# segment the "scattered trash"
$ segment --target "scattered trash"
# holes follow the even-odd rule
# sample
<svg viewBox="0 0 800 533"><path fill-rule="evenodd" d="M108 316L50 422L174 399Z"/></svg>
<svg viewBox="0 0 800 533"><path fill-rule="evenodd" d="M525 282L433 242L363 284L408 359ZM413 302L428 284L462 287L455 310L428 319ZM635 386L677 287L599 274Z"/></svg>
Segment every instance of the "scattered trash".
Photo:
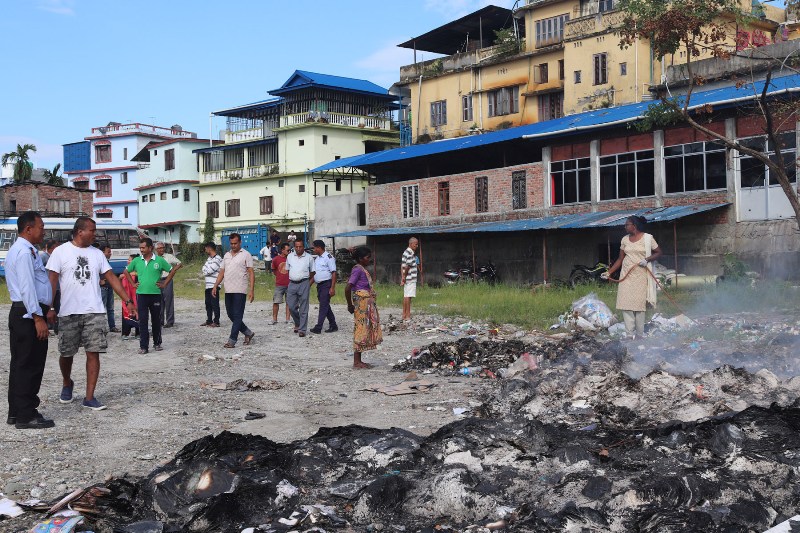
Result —
<svg viewBox="0 0 800 533"><path fill-rule="evenodd" d="M667 318L659 313L655 313L651 319L650 324L663 331L669 331L682 330L691 327L695 322L683 314L676 315L675 317Z"/></svg>
<svg viewBox="0 0 800 533"><path fill-rule="evenodd" d="M461 416L465 414L470 411L470 408L458 407L456 407L452 409L454 415L457 416Z"/></svg>
<svg viewBox="0 0 800 533"><path fill-rule="evenodd" d="M625 336L627 333L624 323L620 323L612 324L608 329L608 334L612 336Z"/></svg>
<svg viewBox="0 0 800 533"><path fill-rule="evenodd" d="M465 367L460 369L459 373L466 376L471 375L476 375L480 373L483 369L482 367L478 366L473 366L471 367Z"/></svg>
<svg viewBox="0 0 800 533"><path fill-rule="evenodd" d="M538 367L538 362L536 357L527 352L525 352L513 363L507 368L500 371L501 376L504 378L511 378L524 371L529 370L536 370Z"/></svg>
<svg viewBox="0 0 800 533"><path fill-rule="evenodd" d="M264 390L277 390L282 388L286 385L274 380L252 380L239 379L226 383L201 383L201 387L219 390L234 390L241 391Z"/></svg>
<svg viewBox="0 0 800 533"><path fill-rule="evenodd" d="M0 500L0 516L5 516L11 518L13 518L24 514L24 510L14 501L5 497Z"/></svg>
<svg viewBox="0 0 800 533"><path fill-rule="evenodd" d="M261 419L266 417L265 413L249 411L244 417L245 420L252 420Z"/></svg>
<svg viewBox="0 0 800 533"><path fill-rule="evenodd" d="M78 516L64 517L54 517L46 520L39 523L31 529L31 533L70 533L74 531L77 526L82 524L84 520L84 516L76 515Z"/></svg>
<svg viewBox="0 0 800 533"><path fill-rule="evenodd" d="M420 392L424 392L436 385L433 382L419 379L416 372L411 372L406 376L402 382L392 385L370 385L361 390L383 393L388 396L393 396L413 394Z"/></svg>

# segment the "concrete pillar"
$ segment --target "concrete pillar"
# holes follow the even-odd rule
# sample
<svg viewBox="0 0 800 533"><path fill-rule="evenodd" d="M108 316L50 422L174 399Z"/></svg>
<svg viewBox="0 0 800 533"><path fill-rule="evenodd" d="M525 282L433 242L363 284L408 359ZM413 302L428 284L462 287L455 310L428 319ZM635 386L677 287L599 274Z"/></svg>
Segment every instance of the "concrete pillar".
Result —
<svg viewBox="0 0 800 533"><path fill-rule="evenodd" d="M727 193L728 201L733 204L733 217L729 217L729 223L733 225L739 220L739 192L738 174L734 150L726 150L726 171ZM727 118L725 121L725 136L730 139L737 139L736 126L736 118Z"/></svg>
<svg viewBox="0 0 800 533"><path fill-rule="evenodd" d="M664 130L657 130L653 132L654 154L654 178L656 206L661 208L663 205L663 199L665 192L665 187L664 164L663 158L664 136Z"/></svg>
<svg viewBox="0 0 800 533"><path fill-rule="evenodd" d="M591 198L592 212L597 212L599 208L600 194L599 182L600 178L599 166L600 146L600 141L596 139L590 142L590 170Z"/></svg>
<svg viewBox="0 0 800 533"><path fill-rule="evenodd" d="M542 148L542 165L543 187L543 192L542 205L544 208L544 215L549 216L551 207L550 203L551 195L551 181L549 171L549 165L551 161L551 149L548 145Z"/></svg>

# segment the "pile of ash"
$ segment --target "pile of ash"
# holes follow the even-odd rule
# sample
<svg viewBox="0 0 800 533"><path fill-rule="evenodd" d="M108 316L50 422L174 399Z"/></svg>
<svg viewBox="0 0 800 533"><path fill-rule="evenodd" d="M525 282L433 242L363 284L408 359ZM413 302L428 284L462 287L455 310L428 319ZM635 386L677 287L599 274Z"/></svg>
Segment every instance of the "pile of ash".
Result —
<svg viewBox="0 0 800 533"><path fill-rule="evenodd" d="M751 407L741 412L694 423L675 422L637 431L603 428L580 430L513 416L500 419L468 418L451 423L425 439L399 429L383 430L353 426L323 429L309 439L281 445L262 437L223 433L191 442L169 463L140 480L117 479L107 484L110 494L96 499L92 526L96 532L173 531L212 532L323 531L476 531L505 530L548 532L592 531L615 532L760 532L794 514L800 504L797 475L800 462L800 409L775 407Z"/></svg>
<svg viewBox="0 0 800 533"><path fill-rule="evenodd" d="M478 367L495 375L501 375L503 370L507 368L525 353L532 355L538 361L547 361L559 359L580 360L588 360L592 355L603 351L603 344L590 335L578 334L565 339L551 339L547 337L531 342L524 342L520 340L489 340L480 342L471 338L464 338L451 342L434 343L419 349L415 349L413 353L393 366L393 370L406 372L412 370L432 371L444 375L450 375L460 373L462 369Z"/></svg>

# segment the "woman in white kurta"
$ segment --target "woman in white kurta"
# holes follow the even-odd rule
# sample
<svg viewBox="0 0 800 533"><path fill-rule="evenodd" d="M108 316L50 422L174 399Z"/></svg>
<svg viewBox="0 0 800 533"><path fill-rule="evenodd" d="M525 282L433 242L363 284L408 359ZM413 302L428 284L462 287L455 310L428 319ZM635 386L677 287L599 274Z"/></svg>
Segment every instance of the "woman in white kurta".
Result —
<svg viewBox="0 0 800 533"><path fill-rule="evenodd" d="M661 256L661 251L652 235L644 232L646 221L643 217L631 216L626 220L625 229L628 234L622 239L619 257L609 269L606 278L621 268L616 308L622 312L626 330L629 335L643 335L644 331L645 314L648 304L654 307L656 303L655 281L652 275L652 267L651 262Z"/></svg>

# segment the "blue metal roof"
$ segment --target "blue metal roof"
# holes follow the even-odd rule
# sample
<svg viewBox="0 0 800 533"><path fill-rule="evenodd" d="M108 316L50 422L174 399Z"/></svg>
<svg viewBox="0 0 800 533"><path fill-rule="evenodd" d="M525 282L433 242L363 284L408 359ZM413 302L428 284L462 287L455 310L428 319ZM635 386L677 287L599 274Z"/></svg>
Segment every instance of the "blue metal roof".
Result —
<svg viewBox="0 0 800 533"><path fill-rule="evenodd" d="M360 230L324 236L322 237L348 237L420 234L469 233L531 231L535 230L621 227L627 218L634 215L645 217L649 223L667 222L729 205L728 203L718 203L716 204L700 204L631 210L620 210L573 214L505 221L412 227L408 226L389 228L378 228L370 230Z"/></svg>
<svg viewBox="0 0 800 533"><path fill-rule="evenodd" d="M246 112L266 109L278 106L283 102L283 98L274 98L242 105L227 109L212 112L212 114L216 116L234 116Z"/></svg>
<svg viewBox="0 0 800 533"><path fill-rule="evenodd" d="M535 138L552 138L577 133L584 130L594 129L627 123L641 118L653 102L641 102L565 116L557 119L481 134L407 146L363 155L356 159L350 158L333 161L313 169L309 172L320 172L344 166L360 167L427 156L459 150L463 150L516 139ZM692 93L690 109L694 109L708 105L719 107L728 107L742 101L751 100L764 89L764 81L745 84L740 87L733 85ZM800 91L800 73L772 79L768 94L774 96L784 93Z"/></svg>
<svg viewBox="0 0 800 533"><path fill-rule="evenodd" d="M292 76L279 88L268 92L269 94L276 95L280 95L300 89L310 87L323 87L357 92L386 98L394 101L396 97L388 94L388 90L378 85L366 80L350 78L332 75L316 73L307 71L296 70Z"/></svg>

